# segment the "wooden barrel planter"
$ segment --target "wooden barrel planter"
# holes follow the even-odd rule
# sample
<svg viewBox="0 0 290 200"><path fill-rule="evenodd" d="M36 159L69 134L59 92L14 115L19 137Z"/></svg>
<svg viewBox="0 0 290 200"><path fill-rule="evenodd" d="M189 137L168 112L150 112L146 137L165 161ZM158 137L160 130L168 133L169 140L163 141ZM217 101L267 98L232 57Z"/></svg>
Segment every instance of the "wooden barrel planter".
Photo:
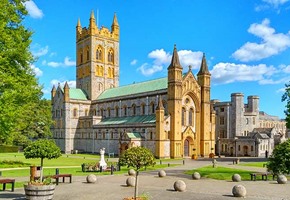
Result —
<svg viewBox="0 0 290 200"><path fill-rule="evenodd" d="M24 185L25 195L26 195L26 199L31 200L48 200L53 199L53 197L55 189L56 184L50 185L34 185L28 184L30 185Z"/></svg>

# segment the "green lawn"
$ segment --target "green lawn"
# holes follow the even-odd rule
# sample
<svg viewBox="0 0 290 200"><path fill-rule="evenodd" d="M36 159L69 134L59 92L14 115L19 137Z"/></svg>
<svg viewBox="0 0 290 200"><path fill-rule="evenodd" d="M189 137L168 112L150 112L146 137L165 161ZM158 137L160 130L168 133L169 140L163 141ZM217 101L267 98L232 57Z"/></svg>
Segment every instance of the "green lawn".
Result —
<svg viewBox="0 0 290 200"><path fill-rule="evenodd" d="M199 172L202 177L220 180L232 180L232 175L237 173L238 174L241 176L242 180L250 180L250 175L248 175L254 171L250 171L237 169L222 167L217 166L219 167L214 168L210 165L211 166L208 166L200 168L193 170L187 171L184 173L191 175L195 172Z"/></svg>
<svg viewBox="0 0 290 200"><path fill-rule="evenodd" d="M247 163L241 163L238 165L246 166L255 167L259 167L263 168L264 166L267 162L249 162Z"/></svg>

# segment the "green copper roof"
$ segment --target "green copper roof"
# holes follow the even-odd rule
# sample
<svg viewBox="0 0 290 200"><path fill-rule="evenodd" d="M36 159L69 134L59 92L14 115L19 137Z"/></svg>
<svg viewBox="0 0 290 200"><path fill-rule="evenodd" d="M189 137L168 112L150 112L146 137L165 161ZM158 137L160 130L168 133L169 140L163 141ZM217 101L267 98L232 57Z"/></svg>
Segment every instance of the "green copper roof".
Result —
<svg viewBox="0 0 290 200"><path fill-rule="evenodd" d="M97 99L100 100L110 98L119 97L129 95L142 93L160 90L165 89L167 89L167 77L163 78L162 78L144 82L136 83L129 85L109 89L104 91Z"/></svg>
<svg viewBox="0 0 290 200"><path fill-rule="evenodd" d="M103 120L96 125L110 125L127 124L135 124L133 123L144 124L155 123L156 121L156 116L154 115L145 115L141 116L137 116L121 117L107 118L101 119Z"/></svg>
<svg viewBox="0 0 290 200"><path fill-rule="evenodd" d="M85 92L83 90L76 88L73 88L69 89L69 97L72 99L83 100L87 100L87 98Z"/></svg>
<svg viewBox="0 0 290 200"><path fill-rule="evenodd" d="M127 136L131 139L136 139L139 138L137 139L141 138L141 135L138 133L133 133L135 132L131 133L127 133Z"/></svg>

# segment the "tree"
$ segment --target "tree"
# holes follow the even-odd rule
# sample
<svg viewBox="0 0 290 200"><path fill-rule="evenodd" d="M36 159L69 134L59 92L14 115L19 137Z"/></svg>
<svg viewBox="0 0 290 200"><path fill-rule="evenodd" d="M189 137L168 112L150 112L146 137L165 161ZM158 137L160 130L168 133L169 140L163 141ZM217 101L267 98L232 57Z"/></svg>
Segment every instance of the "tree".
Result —
<svg viewBox="0 0 290 200"><path fill-rule="evenodd" d="M38 83L38 81L31 67L34 60L33 56L29 49L30 48L32 32L24 27L22 23L24 18L27 14L24 4L25 0L0 0L1 9L0 18L0 97L0 143L12 144L15 138L19 138L18 136L22 135L22 131L29 126L30 123L37 120L38 115L33 115L32 112L40 107L42 94L41 90L42 88Z"/></svg>
<svg viewBox="0 0 290 200"><path fill-rule="evenodd" d="M41 169L40 180L42 180L42 173L43 161L45 158L48 159L55 159L60 157L61 156L61 152L59 147L57 146L53 140L45 139L40 139L33 142L24 149L24 155L26 159L35 158L40 158L41 160Z"/></svg>
<svg viewBox="0 0 290 200"><path fill-rule="evenodd" d="M127 165L128 168L133 167L136 171L135 189L134 194L134 195L135 200L138 194L138 177L140 169L141 169L144 167L150 166L154 166L155 164L155 159L153 153L148 149L144 147L133 147L129 149L128 149L120 156L119 161L120 165Z"/></svg>
<svg viewBox="0 0 290 200"><path fill-rule="evenodd" d="M286 116L286 125L289 130L290 128L290 80L288 84L285 84L285 92L282 97L282 100L283 102L286 101L286 110L284 112Z"/></svg>
<svg viewBox="0 0 290 200"><path fill-rule="evenodd" d="M276 174L289 174L290 172L290 139L288 139L288 140L276 146L273 151L272 155L271 155L267 164L268 171L270 171Z"/></svg>

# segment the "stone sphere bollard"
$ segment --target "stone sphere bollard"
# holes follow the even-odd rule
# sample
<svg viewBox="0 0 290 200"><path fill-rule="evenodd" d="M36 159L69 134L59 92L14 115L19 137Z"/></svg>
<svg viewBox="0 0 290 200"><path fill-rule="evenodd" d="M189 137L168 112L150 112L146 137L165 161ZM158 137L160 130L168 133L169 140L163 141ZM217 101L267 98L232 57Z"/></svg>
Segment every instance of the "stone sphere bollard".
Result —
<svg viewBox="0 0 290 200"><path fill-rule="evenodd" d="M136 171L134 169L130 169L129 171L128 169L128 175L133 176L137 175L136 174Z"/></svg>
<svg viewBox="0 0 290 200"><path fill-rule="evenodd" d="M195 172L192 174L192 178L195 180L199 180L201 177L201 176L199 172Z"/></svg>
<svg viewBox="0 0 290 200"><path fill-rule="evenodd" d="M236 197L245 197L246 195L246 188L242 185L235 185L232 189L233 196Z"/></svg>
<svg viewBox="0 0 290 200"><path fill-rule="evenodd" d="M126 185L129 187L134 187L135 185L135 181L137 179L133 176L129 176L131 177L128 177L126 181Z"/></svg>
<svg viewBox="0 0 290 200"><path fill-rule="evenodd" d="M92 174L89 174L86 178L87 183L95 183L97 179L96 175Z"/></svg>
<svg viewBox="0 0 290 200"><path fill-rule="evenodd" d="M286 184L287 182L287 177L283 175L278 175L277 180L278 184Z"/></svg>
<svg viewBox="0 0 290 200"><path fill-rule="evenodd" d="M175 191L182 192L184 192L186 188L186 186L185 182L181 180L177 180L176 182L175 180L174 187Z"/></svg>
<svg viewBox="0 0 290 200"><path fill-rule="evenodd" d="M240 182L241 180L241 176L239 174L236 174L232 175L232 181L235 182Z"/></svg>
<svg viewBox="0 0 290 200"><path fill-rule="evenodd" d="M158 176L161 177L165 177L166 176L166 172L164 170L160 170L158 173Z"/></svg>

